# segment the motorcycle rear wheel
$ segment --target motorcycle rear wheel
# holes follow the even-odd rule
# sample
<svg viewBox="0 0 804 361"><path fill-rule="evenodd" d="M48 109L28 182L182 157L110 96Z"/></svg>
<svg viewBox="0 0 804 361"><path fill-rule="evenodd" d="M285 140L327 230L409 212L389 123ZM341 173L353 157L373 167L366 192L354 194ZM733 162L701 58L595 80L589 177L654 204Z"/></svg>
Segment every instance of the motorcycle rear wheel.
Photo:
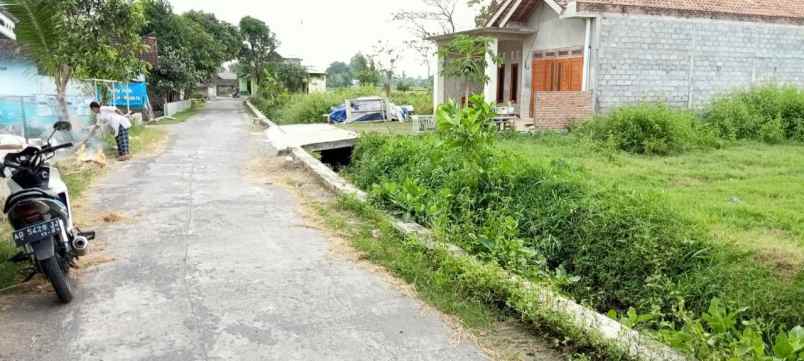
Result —
<svg viewBox="0 0 804 361"><path fill-rule="evenodd" d="M72 289L69 281L58 261L58 256L56 256L40 262L41 269L50 282L56 293L59 300L65 304L70 303L73 299Z"/></svg>

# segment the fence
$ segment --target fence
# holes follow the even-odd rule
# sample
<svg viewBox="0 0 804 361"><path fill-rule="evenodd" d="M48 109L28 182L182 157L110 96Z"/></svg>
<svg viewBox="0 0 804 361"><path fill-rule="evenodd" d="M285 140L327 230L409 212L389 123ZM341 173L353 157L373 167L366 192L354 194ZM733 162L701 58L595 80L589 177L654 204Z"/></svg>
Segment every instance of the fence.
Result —
<svg viewBox="0 0 804 361"><path fill-rule="evenodd" d="M164 113L165 116L172 116L178 113L191 108L192 104L191 100L186 100L182 101L168 103L165 104Z"/></svg>
<svg viewBox="0 0 804 361"><path fill-rule="evenodd" d="M0 96L0 134L18 137L26 141L46 136L54 123L58 120L59 108L56 97L52 95L37 95L35 96ZM68 96L66 100L70 120L78 131L91 123L89 104L95 98L90 96Z"/></svg>

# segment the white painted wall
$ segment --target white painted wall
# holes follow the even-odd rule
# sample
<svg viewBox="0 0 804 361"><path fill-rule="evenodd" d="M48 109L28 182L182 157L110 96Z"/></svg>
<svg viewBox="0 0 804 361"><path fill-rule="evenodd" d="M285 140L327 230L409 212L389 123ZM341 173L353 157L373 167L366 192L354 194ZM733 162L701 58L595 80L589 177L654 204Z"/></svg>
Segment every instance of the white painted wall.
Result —
<svg viewBox="0 0 804 361"><path fill-rule="evenodd" d="M164 109L164 116L172 116L178 113L188 109L192 106L192 102L189 100L185 100L183 101L174 102L170 103L166 103Z"/></svg>
<svg viewBox="0 0 804 361"><path fill-rule="evenodd" d="M321 93L326 92L327 88L326 75L311 75L309 79L308 90L309 93Z"/></svg>

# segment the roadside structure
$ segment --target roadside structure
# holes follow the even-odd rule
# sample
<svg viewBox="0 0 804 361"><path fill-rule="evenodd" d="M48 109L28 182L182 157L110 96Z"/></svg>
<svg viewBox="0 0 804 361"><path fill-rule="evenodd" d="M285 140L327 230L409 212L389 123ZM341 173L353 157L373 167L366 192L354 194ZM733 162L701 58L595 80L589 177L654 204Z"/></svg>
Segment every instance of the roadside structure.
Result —
<svg viewBox="0 0 804 361"><path fill-rule="evenodd" d="M674 106L699 109L717 96L733 89L771 82L788 83L804 87L804 4L799 0L779 0L772 3L756 0L724 0L715 2L699 0L507 0L484 27L430 38L441 46L460 34L492 37L491 50L503 59L502 65L490 63L486 71L490 81L484 86L477 84L474 89L483 93L488 101L510 106L515 115L539 128L566 128L572 121L621 106L643 102L665 102ZM463 93L461 80L436 76L434 82L434 104L439 105L448 99L459 100Z"/></svg>
<svg viewBox="0 0 804 361"><path fill-rule="evenodd" d="M313 67L307 67L307 75L306 94L326 92L327 88L327 75L326 71L320 70Z"/></svg>

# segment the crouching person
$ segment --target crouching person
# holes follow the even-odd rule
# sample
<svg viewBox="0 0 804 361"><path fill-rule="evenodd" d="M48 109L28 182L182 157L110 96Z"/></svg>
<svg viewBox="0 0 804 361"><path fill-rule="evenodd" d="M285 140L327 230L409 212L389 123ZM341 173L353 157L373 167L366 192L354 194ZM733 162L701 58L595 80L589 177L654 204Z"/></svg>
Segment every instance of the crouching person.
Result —
<svg viewBox="0 0 804 361"><path fill-rule="evenodd" d="M131 123L127 117L123 115L121 111L115 107L107 106L101 106L96 102L91 102L90 107L91 111L96 114L96 123L93 127L90 133L90 138L99 127L104 131L108 131L115 136L117 147L119 161L125 161L130 159L129 148L129 137L128 132L131 127Z"/></svg>

